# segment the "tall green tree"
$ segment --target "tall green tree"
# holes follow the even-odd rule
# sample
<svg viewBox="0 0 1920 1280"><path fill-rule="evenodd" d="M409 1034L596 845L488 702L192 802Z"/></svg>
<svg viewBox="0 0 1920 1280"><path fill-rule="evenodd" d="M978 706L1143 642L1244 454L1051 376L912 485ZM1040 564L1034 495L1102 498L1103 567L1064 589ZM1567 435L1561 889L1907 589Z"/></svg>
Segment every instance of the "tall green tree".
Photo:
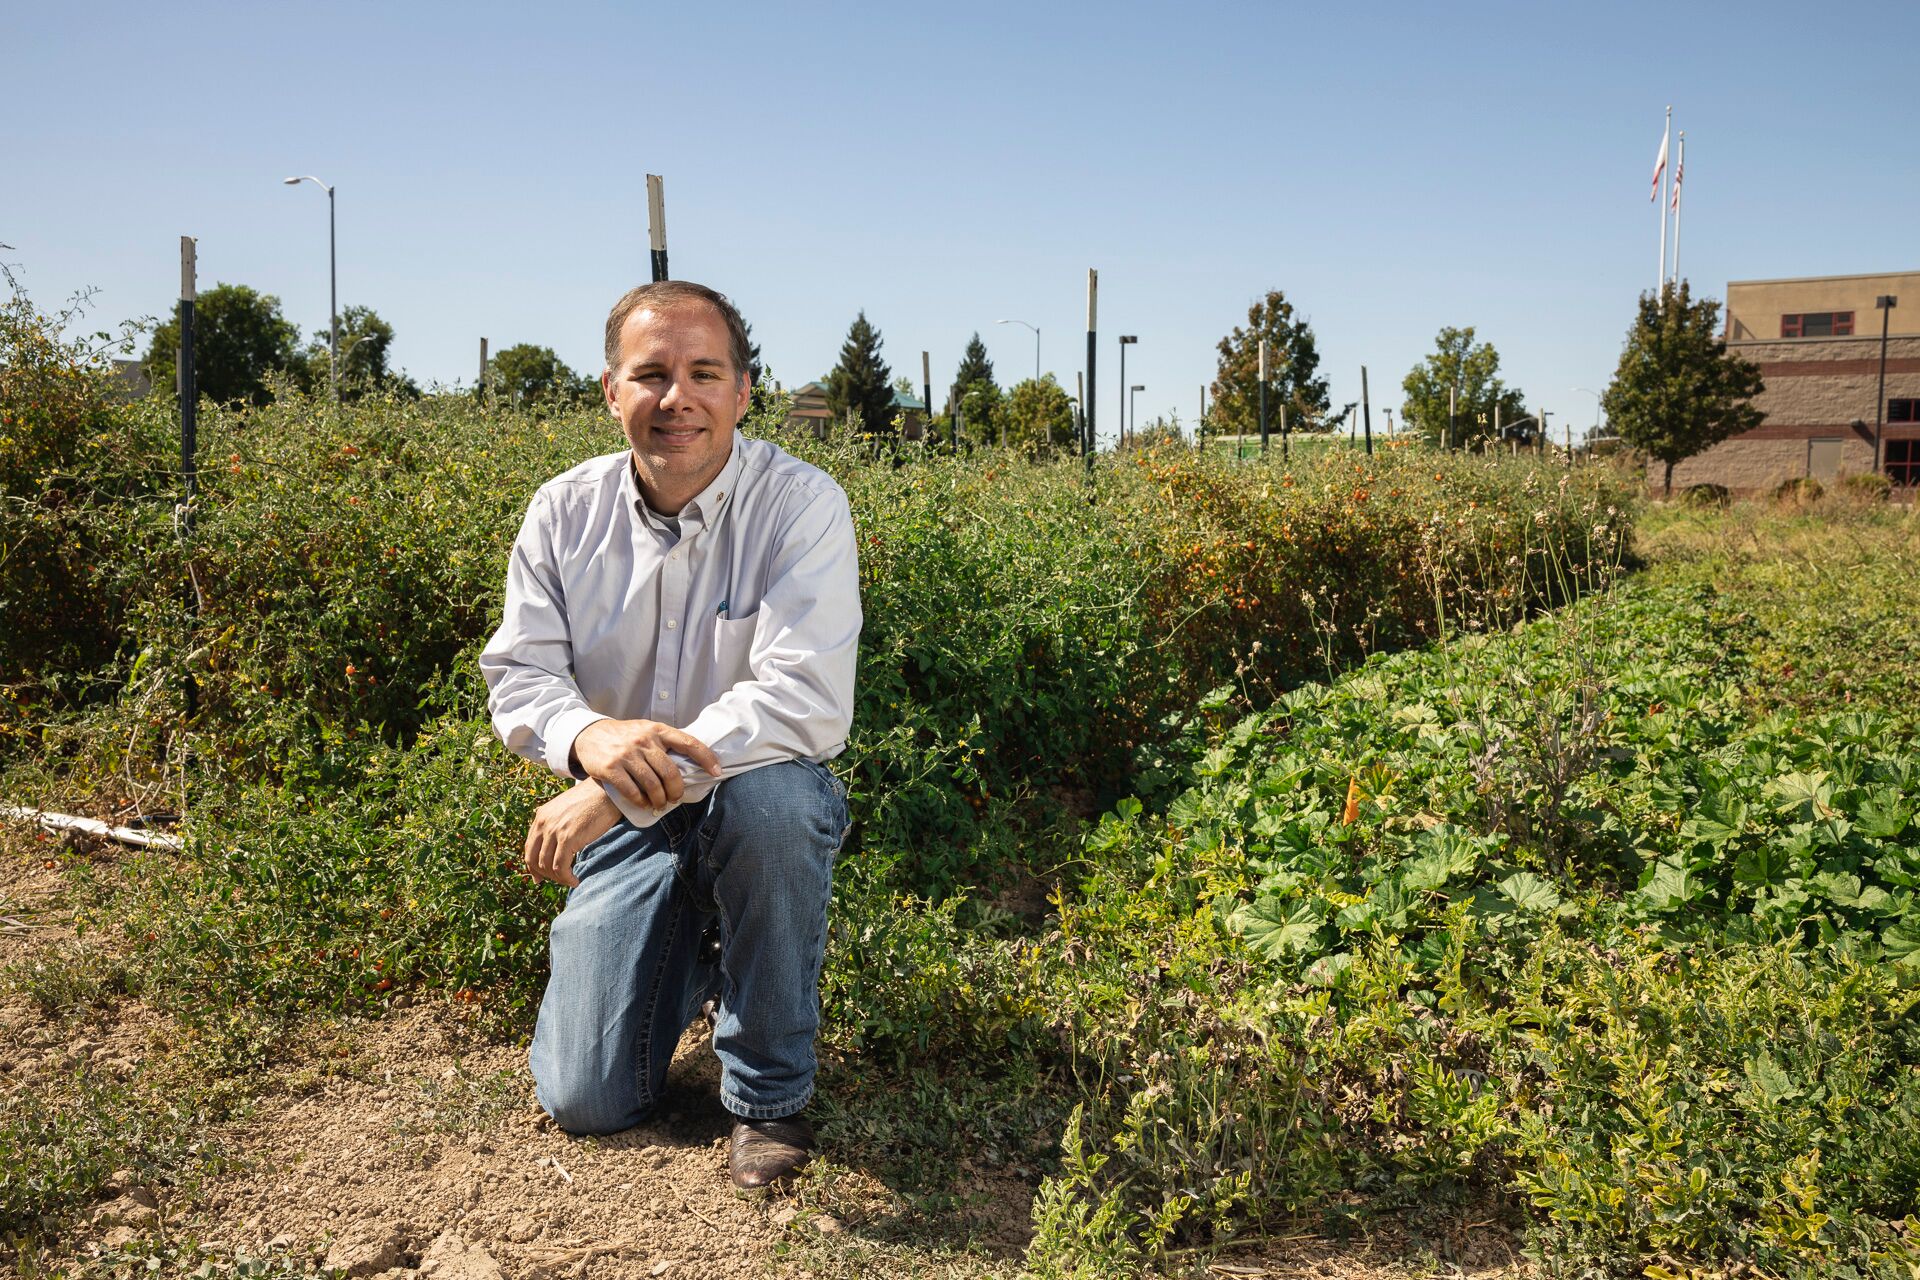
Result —
<svg viewBox="0 0 1920 1280"><path fill-rule="evenodd" d="M861 310L851 325L837 365L827 376L828 407L835 417L873 435L890 435L893 430L891 371L880 355L883 339Z"/></svg>
<svg viewBox="0 0 1920 1280"><path fill-rule="evenodd" d="M1074 419L1071 399L1049 372L1041 379L1027 379L1017 384L1008 396L1004 411L1007 444L1033 457L1070 449L1074 439Z"/></svg>
<svg viewBox="0 0 1920 1280"><path fill-rule="evenodd" d="M240 402L263 405L272 398L269 380L274 374L304 374L297 352L298 328L283 317L279 299L246 286L221 283L200 293L195 304L195 386L201 397L223 403ZM154 330L143 362L154 390L169 395L176 384L176 367L180 345L179 308L177 302L172 317Z"/></svg>
<svg viewBox="0 0 1920 1280"><path fill-rule="evenodd" d="M1328 417L1329 398L1327 381L1316 373L1320 360L1313 331L1280 290L1273 289L1249 307L1246 327L1237 326L1219 342L1216 378L1211 387L1205 430L1215 436L1259 431L1259 346L1263 337L1268 342L1270 358L1268 393L1270 424L1276 432L1280 426L1280 405L1286 405L1289 430L1330 431L1334 425Z"/></svg>
<svg viewBox="0 0 1920 1280"><path fill-rule="evenodd" d="M999 443L1006 426L1007 397L996 383L988 379L974 381L964 386L959 397L960 435L978 443Z"/></svg>
<svg viewBox="0 0 1920 1280"><path fill-rule="evenodd" d="M488 361L486 387L491 394L515 405L530 405L541 402L564 404L590 401L599 394L595 382L577 374L549 347L523 343L502 349Z"/></svg>
<svg viewBox="0 0 1920 1280"><path fill-rule="evenodd" d="M963 394L970 387L983 382L997 386L993 364L977 330L970 338L954 377L954 384Z"/></svg>
<svg viewBox="0 0 1920 1280"><path fill-rule="evenodd" d="M1719 302L1712 299L1692 300L1688 283L1665 285L1659 295L1642 294L1613 379L1602 397L1602 407L1617 433L1630 445L1664 464L1663 490L1670 495L1675 464L1732 436L1759 426L1766 415L1749 402L1765 388L1758 366L1729 351L1719 332Z"/></svg>
<svg viewBox="0 0 1920 1280"><path fill-rule="evenodd" d="M1452 446L1488 440L1494 436L1496 421L1503 426L1527 417L1524 394L1517 388L1509 388L1499 376L1499 355L1491 343L1474 343L1475 327L1442 327L1436 338L1436 350L1407 374L1402 383L1405 399L1401 410L1403 422L1412 425L1428 442L1441 443L1449 425L1449 392L1458 388L1454 405Z"/></svg>

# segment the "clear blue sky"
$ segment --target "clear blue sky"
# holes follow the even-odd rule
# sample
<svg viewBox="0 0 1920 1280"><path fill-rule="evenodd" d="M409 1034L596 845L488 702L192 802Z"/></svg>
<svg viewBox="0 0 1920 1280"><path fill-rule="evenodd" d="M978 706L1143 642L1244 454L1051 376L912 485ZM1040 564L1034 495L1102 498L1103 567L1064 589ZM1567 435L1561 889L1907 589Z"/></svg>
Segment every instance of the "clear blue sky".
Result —
<svg viewBox="0 0 1920 1280"><path fill-rule="evenodd" d="M1114 335L1141 335L1127 362L1142 422L1171 409L1192 420L1220 338L1265 288L1281 287L1315 326L1336 405L1355 398L1364 362L1380 411L1444 324L1474 325L1530 401L1584 426L1616 360L1635 296L1655 277L1658 222L1647 192L1666 105L1689 137L1682 271L1716 298L1730 279L1920 268L1919 5L1177 4L875 6L526 4L34 4L11 0L0 13L0 57L12 109L0 161L0 243L41 304L93 286L99 322L166 313L177 291L177 236L198 236L202 283L243 282L279 296L304 335L324 327L327 311L325 196L280 179L310 172L338 186L340 303L370 305L396 326L395 360L422 381L472 381L479 340L550 344L579 369L598 371L600 325L612 298L647 274L644 174L665 174L673 274L719 286L743 307L775 376L791 386L829 369L857 309L879 326L896 374L930 350L940 388L977 328L1006 383L1032 370L1033 335L995 319L1016 316L1042 328L1042 363L1070 389L1083 363L1085 269L1101 270L1100 426L1112 430L1119 398Z"/></svg>

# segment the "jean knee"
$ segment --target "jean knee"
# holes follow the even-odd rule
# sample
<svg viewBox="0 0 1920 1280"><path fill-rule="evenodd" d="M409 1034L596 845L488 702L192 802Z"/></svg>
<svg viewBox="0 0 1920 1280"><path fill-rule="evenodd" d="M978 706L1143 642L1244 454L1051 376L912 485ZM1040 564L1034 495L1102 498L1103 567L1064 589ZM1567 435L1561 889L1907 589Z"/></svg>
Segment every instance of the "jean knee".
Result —
<svg viewBox="0 0 1920 1280"><path fill-rule="evenodd" d="M757 768L721 782L717 795L719 832L770 851L824 848L830 854L837 849L846 826L846 804L837 785L822 767L797 760Z"/></svg>
<svg viewBox="0 0 1920 1280"><path fill-rule="evenodd" d="M632 1088L594 1077L588 1072L550 1066L544 1072L537 1062L534 1067L536 1097L558 1127L569 1134L585 1136L611 1134L633 1127L643 1118L645 1109Z"/></svg>

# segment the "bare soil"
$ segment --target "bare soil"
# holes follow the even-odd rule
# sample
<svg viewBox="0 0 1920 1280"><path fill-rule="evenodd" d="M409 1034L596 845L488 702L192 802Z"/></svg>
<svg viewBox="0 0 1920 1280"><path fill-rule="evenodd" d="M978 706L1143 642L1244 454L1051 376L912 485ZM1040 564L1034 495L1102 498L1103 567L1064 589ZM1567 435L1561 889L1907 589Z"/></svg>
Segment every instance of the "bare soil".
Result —
<svg viewBox="0 0 1920 1280"><path fill-rule="evenodd" d="M430 1004L393 1012L383 1019L312 1027L269 1073L234 1083L248 1101L204 1137L225 1158L222 1170L189 1186L139 1188L116 1180L38 1264L98 1271L111 1251L143 1238L195 1239L208 1256L268 1258L396 1280L867 1275L987 1276L1015 1274L1028 1236L1032 1185L1007 1173L967 1172L955 1221L934 1222L825 1133L817 1170L787 1194L740 1198L725 1173L729 1119L717 1102L718 1068L697 1022L678 1050L663 1111L647 1123L613 1138L577 1139L559 1132L534 1104L523 1042L485 1035L458 1006ZM188 1069L176 1025L137 999L119 996L53 1016L18 994L0 1000L0 1088L55 1096L77 1069L136 1085L167 1080ZM1442 1243L1395 1240L1332 1242L1308 1236L1248 1242L1203 1265L1207 1275L1370 1279L1436 1272L1432 1245L1442 1244L1445 1275L1516 1276L1513 1243L1496 1230ZM76 940L57 848L14 830L0 833L0 965L67 960L99 939ZM468 1249L449 1255L450 1232Z"/></svg>

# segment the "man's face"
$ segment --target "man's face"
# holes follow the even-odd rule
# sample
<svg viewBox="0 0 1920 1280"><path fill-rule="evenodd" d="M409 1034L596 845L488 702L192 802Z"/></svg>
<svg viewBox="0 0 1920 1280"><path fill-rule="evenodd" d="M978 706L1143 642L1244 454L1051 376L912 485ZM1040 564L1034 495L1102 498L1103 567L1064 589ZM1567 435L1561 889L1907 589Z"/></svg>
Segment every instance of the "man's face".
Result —
<svg viewBox="0 0 1920 1280"><path fill-rule="evenodd" d="M602 373L604 394L631 445L645 494L655 508L672 515L716 478L730 455L734 428L750 402L750 389L745 373L734 368L727 326L716 308L695 301L661 308L643 307L632 312L621 329L619 364Z"/></svg>

